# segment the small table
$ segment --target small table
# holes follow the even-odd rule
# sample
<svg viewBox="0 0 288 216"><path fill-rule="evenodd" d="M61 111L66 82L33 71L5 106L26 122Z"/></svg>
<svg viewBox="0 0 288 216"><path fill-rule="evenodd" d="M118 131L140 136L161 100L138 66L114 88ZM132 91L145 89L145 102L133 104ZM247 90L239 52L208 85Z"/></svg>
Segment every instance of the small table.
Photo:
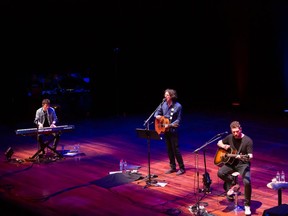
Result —
<svg viewBox="0 0 288 216"><path fill-rule="evenodd" d="M271 189L278 190L278 205L279 207L282 203L282 189L288 188L288 182L271 182L267 184L267 187Z"/></svg>

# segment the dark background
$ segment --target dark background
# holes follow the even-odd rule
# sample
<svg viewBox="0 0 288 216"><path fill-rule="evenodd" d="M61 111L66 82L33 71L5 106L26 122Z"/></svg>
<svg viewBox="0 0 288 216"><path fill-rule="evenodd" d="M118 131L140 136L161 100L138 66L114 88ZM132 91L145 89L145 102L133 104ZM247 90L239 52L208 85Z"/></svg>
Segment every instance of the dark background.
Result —
<svg viewBox="0 0 288 216"><path fill-rule="evenodd" d="M33 119L36 108L41 106L42 97L30 99L26 94L32 74L50 75L56 72L64 74L73 71L84 73L89 70L90 82L90 96L83 99L80 95L72 104L70 94L51 100L60 104L59 112L71 114L65 116L66 119L86 116L109 116L141 113L148 116L161 103L165 88L174 88L178 91L179 100L184 106L186 113L198 109L212 110L217 109L223 110L240 109L247 112L281 114L288 104L287 81L285 58L288 49L287 40L287 1L193 1L111 1L74 0L70 1L13 1L7 0L1 2L1 65L2 83L1 87L2 107L7 115L2 115L3 121L18 121L22 119Z"/></svg>

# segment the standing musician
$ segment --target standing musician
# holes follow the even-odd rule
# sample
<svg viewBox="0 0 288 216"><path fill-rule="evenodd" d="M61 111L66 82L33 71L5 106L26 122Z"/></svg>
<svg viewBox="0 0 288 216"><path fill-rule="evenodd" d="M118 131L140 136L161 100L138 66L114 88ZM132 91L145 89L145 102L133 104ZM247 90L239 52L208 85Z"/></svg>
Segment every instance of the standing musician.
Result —
<svg viewBox="0 0 288 216"><path fill-rule="evenodd" d="M230 124L230 129L232 134L228 135L217 143L218 147L224 149L228 151L229 150L236 153L234 155L235 155L229 163L225 163L220 168L217 173L218 177L224 181L224 188L227 193L232 186L233 178L231 173L235 172L239 172L242 178L244 186L244 194L245 198L244 202L245 208L245 215L251 215L251 211L250 209L252 189L251 184L251 179L250 168L251 164L250 161L253 157L253 140L248 136L242 133L242 127L238 121L232 121ZM227 194L227 199L232 202L234 199L232 195L228 196Z"/></svg>
<svg viewBox="0 0 288 216"><path fill-rule="evenodd" d="M36 112L34 122L37 126L38 129L41 129L45 127L56 127L56 122L57 124L58 120L55 109L54 108L50 106L50 100L48 99L43 99L42 102L42 107L36 110ZM56 150L60 136L60 134L58 133L52 133L50 134L38 134L37 140L40 147L44 156L45 152L45 148L52 139L53 143L52 148L55 153L57 151Z"/></svg>
<svg viewBox="0 0 288 216"><path fill-rule="evenodd" d="M179 141L177 129L179 127L182 115L182 105L177 101L177 92L173 89L166 89L164 92L164 97L163 102L159 105L154 114L155 120L155 128L158 121L158 126L163 128L162 132L163 132L167 150L169 161L170 169L164 173L169 174L177 171L176 175L180 175L185 173L185 168L182 156L179 149ZM176 160L179 166L179 171L176 170Z"/></svg>

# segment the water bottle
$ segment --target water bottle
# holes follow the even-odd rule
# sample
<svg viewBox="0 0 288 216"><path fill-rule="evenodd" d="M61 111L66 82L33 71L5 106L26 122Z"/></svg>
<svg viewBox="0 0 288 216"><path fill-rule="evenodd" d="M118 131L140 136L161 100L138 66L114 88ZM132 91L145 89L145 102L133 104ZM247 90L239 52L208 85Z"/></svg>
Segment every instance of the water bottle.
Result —
<svg viewBox="0 0 288 216"><path fill-rule="evenodd" d="M127 163L126 159L123 163L123 171L126 172L127 170Z"/></svg>
<svg viewBox="0 0 288 216"><path fill-rule="evenodd" d="M120 171L123 171L124 165L124 161L125 160L121 159L119 164L120 168Z"/></svg>
<svg viewBox="0 0 288 216"><path fill-rule="evenodd" d="M74 144L73 151L75 153L77 153L78 152L77 148L77 144Z"/></svg>
<svg viewBox="0 0 288 216"><path fill-rule="evenodd" d="M77 147L77 152L80 153L80 144L78 142Z"/></svg>
<svg viewBox="0 0 288 216"><path fill-rule="evenodd" d="M280 182L283 182L284 184L285 180L285 174L283 170L282 171L280 177Z"/></svg>
<svg viewBox="0 0 288 216"><path fill-rule="evenodd" d="M276 176L276 182L279 183L280 181L280 173L281 172L277 171Z"/></svg>

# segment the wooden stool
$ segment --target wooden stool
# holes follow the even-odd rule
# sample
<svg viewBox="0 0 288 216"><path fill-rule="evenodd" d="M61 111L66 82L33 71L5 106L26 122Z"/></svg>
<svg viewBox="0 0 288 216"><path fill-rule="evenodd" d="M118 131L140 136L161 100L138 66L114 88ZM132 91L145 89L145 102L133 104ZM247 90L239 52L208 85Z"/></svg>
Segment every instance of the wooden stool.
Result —
<svg viewBox="0 0 288 216"><path fill-rule="evenodd" d="M238 183L238 176L241 174L238 172L234 172L231 174L233 178L233 182L232 186L227 193L227 195L232 195L233 193L234 197L234 212L237 212L244 211L244 209L238 205L238 195L240 194L239 189L240 191L240 185Z"/></svg>

